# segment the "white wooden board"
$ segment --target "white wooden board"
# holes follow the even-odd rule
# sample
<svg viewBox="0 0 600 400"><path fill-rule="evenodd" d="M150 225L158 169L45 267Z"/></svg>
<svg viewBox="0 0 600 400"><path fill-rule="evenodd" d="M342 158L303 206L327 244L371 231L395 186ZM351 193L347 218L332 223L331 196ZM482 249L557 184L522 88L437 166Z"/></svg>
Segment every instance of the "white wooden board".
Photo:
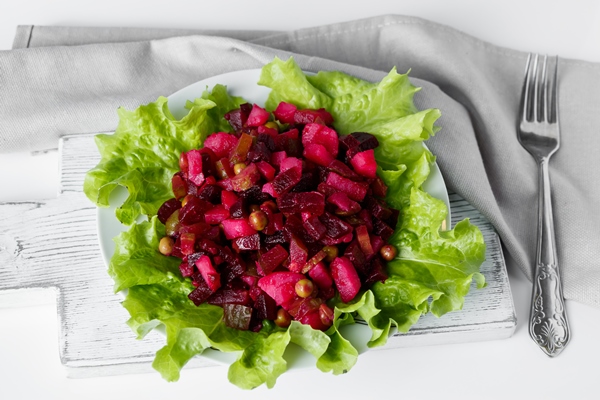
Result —
<svg viewBox="0 0 600 400"><path fill-rule="evenodd" d="M99 157L92 135L66 136L60 141L61 179L60 193L56 199L34 202L0 203L0 306L22 306L42 296L56 295L60 325L59 342L61 359L71 377L81 377L145 372L150 371L155 352L164 345L165 337L153 331L143 340L137 340L125 322L128 318L127 312L120 306L121 296L113 293L113 283L102 260L96 229L96 210L81 191L85 173L98 163ZM516 327L516 318L500 242L493 228L485 218L458 195L450 196L453 224L467 217L482 230L487 244L487 260L481 268L489 286L481 290L472 290L466 299L463 310L448 314L439 319L431 315L424 316L407 334L394 334L383 349L397 347L503 339L512 336ZM197 356L185 368L216 365L213 361Z"/></svg>

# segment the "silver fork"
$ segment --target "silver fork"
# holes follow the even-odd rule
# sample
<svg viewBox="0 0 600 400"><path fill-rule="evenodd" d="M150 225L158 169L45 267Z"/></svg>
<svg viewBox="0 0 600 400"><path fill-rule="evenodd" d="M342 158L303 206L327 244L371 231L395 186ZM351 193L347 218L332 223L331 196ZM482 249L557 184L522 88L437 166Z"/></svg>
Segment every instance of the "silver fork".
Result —
<svg viewBox="0 0 600 400"><path fill-rule="evenodd" d="M530 54L528 58L522 92L518 128L518 139L523 147L533 156L539 167L538 233L537 250L529 328L530 336L548 356L553 357L559 354L566 346L570 338L570 331L566 312L556 248L551 199L551 191L548 166L550 158L558 149L560 145L557 92L558 74L558 57L556 57L552 77L548 72L548 58L544 56L541 71L539 69L539 56Z"/></svg>

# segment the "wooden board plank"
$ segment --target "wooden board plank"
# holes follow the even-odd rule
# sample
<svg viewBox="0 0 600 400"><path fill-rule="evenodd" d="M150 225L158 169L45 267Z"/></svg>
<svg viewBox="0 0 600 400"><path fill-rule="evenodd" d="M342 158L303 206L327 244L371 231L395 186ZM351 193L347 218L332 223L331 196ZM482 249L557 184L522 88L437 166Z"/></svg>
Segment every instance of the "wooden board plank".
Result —
<svg viewBox="0 0 600 400"><path fill-rule="evenodd" d="M11 304L8 299L16 299L20 304L29 296L46 289L56 294L60 324L59 341L61 359L72 377L145 372L151 370L150 364L156 351L164 345L164 336L153 331L143 340L137 340L126 324L129 315L120 305L121 297L112 292L113 283L101 258L96 229L96 209L82 193L83 180L86 172L98 162L99 158L92 135L63 137L60 144L61 160L61 184L59 198L44 201L0 204L0 304ZM439 319L431 315L424 316L408 334L394 334L384 348L510 338L516 326L516 319L505 265L499 240L490 223L463 199L453 194L451 200L453 223L468 217L482 230L487 244L487 259L481 269L489 284L484 290L474 290L467 296L463 310L449 314ZM196 356L187 367L203 367L215 365L214 361Z"/></svg>

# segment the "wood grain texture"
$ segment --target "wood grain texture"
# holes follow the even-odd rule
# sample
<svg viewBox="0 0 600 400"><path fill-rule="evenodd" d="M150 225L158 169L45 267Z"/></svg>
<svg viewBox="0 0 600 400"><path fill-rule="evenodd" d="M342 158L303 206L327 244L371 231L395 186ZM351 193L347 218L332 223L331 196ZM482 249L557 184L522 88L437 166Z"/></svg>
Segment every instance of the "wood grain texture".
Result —
<svg viewBox="0 0 600 400"><path fill-rule="evenodd" d="M101 258L96 229L96 210L81 191L85 173L100 160L92 135L66 136L60 141L61 161L61 184L58 198L44 201L0 204L0 305L21 305L30 293L56 293L60 324L59 341L61 361L68 369L70 376L75 377L144 372L150 371L155 352L164 345L165 338L159 333L153 332L139 341L126 324L128 313L120 304L122 297L113 293L113 283ZM385 348L510 338L516 326L516 319L505 265L499 240L491 225L472 207L457 195L451 195L451 203L453 223L467 217L482 230L487 244L487 259L481 268L489 285L483 290L474 290L467 296L463 310L451 313L439 318L429 315L422 318L408 334L394 334ZM196 356L187 367L202 367L215 365L215 361Z"/></svg>

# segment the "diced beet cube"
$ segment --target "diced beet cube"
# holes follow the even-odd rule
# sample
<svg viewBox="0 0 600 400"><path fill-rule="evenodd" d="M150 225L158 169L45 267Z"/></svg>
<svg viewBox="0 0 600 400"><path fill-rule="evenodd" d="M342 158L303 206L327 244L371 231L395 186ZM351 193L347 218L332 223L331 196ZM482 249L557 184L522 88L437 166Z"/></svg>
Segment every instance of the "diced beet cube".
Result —
<svg viewBox="0 0 600 400"><path fill-rule="evenodd" d="M256 127L264 124L268 121L269 117L269 112L264 109L256 104L253 104L252 109L250 113L246 122L247 126Z"/></svg>
<svg viewBox="0 0 600 400"><path fill-rule="evenodd" d="M233 187L231 182L231 178L226 178L228 179L224 179L217 182L217 185L221 187L222 189L230 191L233 191Z"/></svg>
<svg viewBox="0 0 600 400"><path fill-rule="evenodd" d="M204 233L204 238L214 241L220 241L221 239L221 232L219 226L212 226L211 228L207 229Z"/></svg>
<svg viewBox="0 0 600 400"><path fill-rule="evenodd" d="M371 263L369 272L364 281L365 285L370 285L378 281L385 282L388 277L385 266L384 265L379 258L375 258Z"/></svg>
<svg viewBox="0 0 600 400"><path fill-rule="evenodd" d="M392 229L395 229L397 225L400 213L400 211L396 209L391 208L391 216L387 218L384 222L389 225Z"/></svg>
<svg viewBox="0 0 600 400"><path fill-rule="evenodd" d="M350 167L341 161L336 159L331 162L327 167L327 170L334 172L346 178L356 181L361 181L365 179L350 168Z"/></svg>
<svg viewBox="0 0 600 400"><path fill-rule="evenodd" d="M296 298L292 299L292 301L282 304L282 308L286 309L294 318L300 321L305 315L313 312L318 311L319 307L323 303L322 299L313 297L303 298L297 296Z"/></svg>
<svg viewBox="0 0 600 400"><path fill-rule="evenodd" d="M288 157L284 159L283 159L280 164L280 172L284 172L290 169L295 168L301 175L302 173L302 160L299 159L295 157Z"/></svg>
<svg viewBox="0 0 600 400"><path fill-rule="evenodd" d="M272 182L266 183L263 187L263 192L270 194L272 197L277 198L286 193L290 191L301 179L301 175L296 168L293 168L280 173L274 178Z"/></svg>
<svg viewBox="0 0 600 400"><path fill-rule="evenodd" d="M331 155L324 145L314 143L316 144L308 144L304 146L303 154L305 158L313 162L318 165L326 167L334 160L334 156Z"/></svg>
<svg viewBox="0 0 600 400"><path fill-rule="evenodd" d="M367 193L368 189L368 184L365 182L356 182L349 179L343 177L334 172L330 172L327 176L326 184L331 187L337 191L341 191L347 194L351 199L359 202L363 200Z"/></svg>
<svg viewBox="0 0 600 400"><path fill-rule="evenodd" d="M361 211L361 207L360 204L352 200L348 197L346 193L342 192L337 192L327 198L327 202L336 206L337 208L335 212L337 215L341 215L346 216L355 214Z"/></svg>
<svg viewBox="0 0 600 400"><path fill-rule="evenodd" d="M220 275L215 269L209 257L205 255L203 255L196 260L195 264L203 278L210 290L214 292L221 287Z"/></svg>
<svg viewBox="0 0 600 400"><path fill-rule="evenodd" d="M325 226L327 230L325 235L332 238L338 238L348 234L352 232L353 228L351 225L337 217L329 213L325 212L318 218Z"/></svg>
<svg viewBox="0 0 600 400"><path fill-rule="evenodd" d="M223 205L218 205L210 210L206 211L204 215L205 219L205 222L212 225L216 225L220 223L224 220L230 217L229 209L228 211Z"/></svg>
<svg viewBox="0 0 600 400"><path fill-rule="evenodd" d="M308 250L306 246L301 239L293 235L290 242L289 253L290 264L287 266L290 271L295 272L301 272L307 261L308 257Z"/></svg>
<svg viewBox="0 0 600 400"><path fill-rule="evenodd" d="M184 260L179 266L180 271L182 276L185 277L190 277L193 275L194 271L194 266L189 264L189 262L185 262Z"/></svg>
<svg viewBox="0 0 600 400"><path fill-rule="evenodd" d="M288 157L286 152L284 151L276 151L271 154L271 161L270 161L273 166L275 166L279 167L281 163L284 159Z"/></svg>
<svg viewBox="0 0 600 400"><path fill-rule="evenodd" d="M202 184L205 178L204 174L202 153L198 150L191 150L186 153L188 164L188 179L198 186Z"/></svg>
<svg viewBox="0 0 600 400"><path fill-rule="evenodd" d="M333 280L324 262L321 261L314 266L308 273L310 277L319 288L320 289L325 289L330 288L333 284Z"/></svg>
<svg viewBox="0 0 600 400"><path fill-rule="evenodd" d="M276 152L277 150L275 145L274 138L277 134L272 134L270 130L266 130L268 131L261 133L260 131L257 137L257 142L259 142L264 143L271 153ZM262 130L260 126L258 130Z"/></svg>
<svg viewBox="0 0 600 400"><path fill-rule="evenodd" d="M208 184L209 180L215 179L211 176L205 180L205 182L202 187L198 189L197 195L200 199L205 200L214 204L218 204L220 201L220 194L223 189L215 184Z"/></svg>
<svg viewBox="0 0 600 400"><path fill-rule="evenodd" d="M267 182L269 183L264 184L262 190L265 193L273 197L276 197L277 195L274 188L272 183L271 182Z"/></svg>
<svg viewBox="0 0 600 400"><path fill-rule="evenodd" d="M205 177L213 177L214 180L215 171L214 168L214 164L218 159L214 152L208 148L202 148L198 150L200 152L202 159L202 165L203 173Z"/></svg>
<svg viewBox="0 0 600 400"><path fill-rule="evenodd" d="M346 159L346 155L348 151L356 149L360 146L360 142L353 135L349 135L339 137L339 153L340 159L344 160Z"/></svg>
<svg viewBox="0 0 600 400"><path fill-rule="evenodd" d="M230 207L229 211L232 219L233 218L234 219L247 218L248 216L247 205L246 207L247 202L245 198L241 197L239 197L234 204Z"/></svg>
<svg viewBox="0 0 600 400"><path fill-rule="evenodd" d="M375 178L376 176L377 164L375 159L374 150L370 149L357 153L349 160L354 169L357 173L368 178Z"/></svg>
<svg viewBox="0 0 600 400"><path fill-rule="evenodd" d="M252 109L252 105L248 103L243 103L239 109L233 110L225 114L224 117L229 123L235 131L240 131L246 123L248 117Z"/></svg>
<svg viewBox="0 0 600 400"><path fill-rule="evenodd" d="M260 292L256 298L254 304L254 308L256 311L256 317L262 320L266 319L271 320L275 320L277 316L277 305L275 301L268 295L259 288Z"/></svg>
<svg viewBox="0 0 600 400"><path fill-rule="evenodd" d="M163 203L159 209L157 213L158 218L161 223L165 224L168 218L177 210L181 209L181 203L176 198L172 198Z"/></svg>
<svg viewBox="0 0 600 400"><path fill-rule="evenodd" d="M281 196L277 200L278 209L285 214L289 214L300 213L304 210L310 210L311 213L315 215L322 215L325 209L325 198L320 192L301 192L297 193L293 192L291 193L287 193Z"/></svg>
<svg viewBox="0 0 600 400"><path fill-rule="evenodd" d="M368 196L365 200L365 209L369 210L372 216L376 218L381 220L385 220L392 216L392 211L383 200L378 199L372 196Z"/></svg>
<svg viewBox="0 0 600 400"><path fill-rule="evenodd" d="M277 129L273 127L267 127L266 125L262 125L257 127L257 131L259 135L264 134L268 135L272 137L276 136L279 132L278 129Z"/></svg>
<svg viewBox="0 0 600 400"><path fill-rule="evenodd" d="M357 240L353 240L347 247L344 253L344 257L348 258L359 272L363 274L367 274L368 265L366 257L362 251L359 244Z"/></svg>
<svg viewBox="0 0 600 400"><path fill-rule="evenodd" d="M281 231L274 232L273 234L265 234L264 241L265 245L283 244L288 242L283 231L279 230Z"/></svg>
<svg viewBox="0 0 600 400"><path fill-rule="evenodd" d="M221 193L221 202L225 209L229 210L231 207L238 199L237 195L233 192L231 191L223 190Z"/></svg>
<svg viewBox="0 0 600 400"><path fill-rule="evenodd" d="M363 222L358 224L366 225L369 232L373 232L373 217L370 211L366 209L362 209L358 216L362 221Z"/></svg>
<svg viewBox="0 0 600 400"><path fill-rule="evenodd" d="M300 181L292 189L293 192L303 192L316 191L319 183L318 179L318 175L316 172L306 171L308 172L303 172Z"/></svg>
<svg viewBox="0 0 600 400"><path fill-rule="evenodd" d="M357 146L359 151L363 151L376 148L380 145L377 139L374 135L364 132L355 132L350 135L358 141L359 145Z"/></svg>
<svg viewBox="0 0 600 400"><path fill-rule="evenodd" d="M236 304L223 304L223 320L225 325L231 328L242 330L249 330L252 314L252 308L247 306Z"/></svg>
<svg viewBox="0 0 600 400"><path fill-rule="evenodd" d="M300 138L299 131L294 128L282 133L278 135L274 139L276 147L280 150L284 150L290 156L302 156L302 146Z"/></svg>
<svg viewBox="0 0 600 400"><path fill-rule="evenodd" d="M229 282L233 280L238 277L242 276L246 271L246 265L242 258L238 254L234 254L229 247L224 247L219 251L219 256L223 258L225 265L220 267L222 281Z"/></svg>
<svg viewBox="0 0 600 400"><path fill-rule="evenodd" d="M380 237L376 235L372 235L370 236L371 246L375 254L378 254L382 247L386 244L381 237Z"/></svg>
<svg viewBox="0 0 600 400"><path fill-rule="evenodd" d="M292 300L296 297L295 286L298 281L305 278L303 274L288 272L275 272L259 279L258 286L267 294L279 305L290 302Z"/></svg>
<svg viewBox="0 0 600 400"><path fill-rule="evenodd" d="M184 261L187 261L194 269L192 270L196 271L195 267L195 263L200 257L204 255L208 255L208 253L203 251L198 251L189 255L185 256Z"/></svg>
<svg viewBox="0 0 600 400"><path fill-rule="evenodd" d="M197 287L193 291L188 294L188 298L197 306L207 301L207 300L213 293L203 280L200 280Z"/></svg>
<svg viewBox="0 0 600 400"><path fill-rule="evenodd" d="M309 312L298 318L298 321L302 323L310 326L314 329L318 330L325 331L332 325L330 324L325 324L322 320L320 314L319 309L316 309Z"/></svg>
<svg viewBox="0 0 600 400"><path fill-rule="evenodd" d="M220 253L221 249L215 242L205 238L199 238L201 239L197 240L197 244L198 248L206 253L214 256Z"/></svg>
<svg viewBox="0 0 600 400"><path fill-rule="evenodd" d="M252 275L244 274L239 278L247 285L247 286L251 288L250 295L253 300L256 300L256 296L253 296L252 289L253 287L257 287L258 277Z"/></svg>
<svg viewBox="0 0 600 400"><path fill-rule="evenodd" d="M366 225L361 225L355 228L356 236L358 242L362 251L367 258L368 259L374 255L374 251L371 244L371 240Z"/></svg>
<svg viewBox="0 0 600 400"><path fill-rule="evenodd" d="M248 153L253 143L253 139L252 136L245 133L242 133L237 142L234 148L230 151L229 155L230 161L232 165L246 161Z"/></svg>
<svg viewBox="0 0 600 400"><path fill-rule="evenodd" d="M316 240L321 239L325 234L327 229L323 223L318 219L318 216L313 216L302 222L306 231L306 232Z"/></svg>
<svg viewBox="0 0 600 400"><path fill-rule="evenodd" d="M188 255L194 253L195 249L195 245L196 235L192 233L185 233L180 235L180 241L181 251L184 255Z"/></svg>
<svg viewBox="0 0 600 400"><path fill-rule="evenodd" d="M383 240L387 242L392 235L393 235L394 231L391 227L384 222L380 220L375 218L373 221L373 233L376 235L380 235Z"/></svg>
<svg viewBox="0 0 600 400"><path fill-rule="evenodd" d="M320 243L327 246L332 246L344 243L350 243L353 238L353 234L354 233L350 232L337 238L333 238L329 236L325 235L319 240L319 244Z"/></svg>
<svg viewBox="0 0 600 400"><path fill-rule="evenodd" d="M276 119L283 123L287 123L289 124L294 123L294 116L297 110L296 106L290 103L280 102L279 104L273 112Z"/></svg>
<svg viewBox="0 0 600 400"><path fill-rule="evenodd" d="M324 182L320 182L317 187L317 191L328 197L340 191L328 185Z"/></svg>
<svg viewBox="0 0 600 400"><path fill-rule="evenodd" d="M260 237L258 233L252 235L243 237L237 238L232 241L232 248L238 252L243 251L260 250Z"/></svg>
<svg viewBox="0 0 600 400"><path fill-rule="evenodd" d="M215 292L210 297L207 302L210 304L217 305L232 304L249 305L251 301L248 290L240 289L231 289L221 288Z"/></svg>
<svg viewBox="0 0 600 400"><path fill-rule="evenodd" d="M206 234L206 233L210 228L210 227L207 223L203 222L198 222L193 224L187 225L181 225L179 229L179 234L190 233L195 234L197 238L202 236Z"/></svg>
<svg viewBox="0 0 600 400"><path fill-rule="evenodd" d="M296 214L289 214L285 222L284 229L284 233L288 242L291 241L292 236L296 236L300 238L304 243L308 245L315 242L315 239L310 235L306 231L304 227L303 222Z"/></svg>
<svg viewBox="0 0 600 400"><path fill-rule="evenodd" d="M257 184L244 191L239 193L240 197L246 200L246 203L253 204L259 204L271 200L271 197L263 192L262 193L261 186Z"/></svg>
<svg viewBox="0 0 600 400"><path fill-rule="evenodd" d="M272 213L268 218L268 225L264 228L262 232L267 235L272 235L276 233L281 231L284 227L283 213Z"/></svg>
<svg viewBox="0 0 600 400"><path fill-rule="evenodd" d="M260 142L255 142L252 146L248 154L247 159L250 163L251 162L255 163L259 161L266 161L266 162L270 161L271 156L271 152L264 143Z"/></svg>
<svg viewBox="0 0 600 400"><path fill-rule="evenodd" d="M341 300L346 303L354 299L361 287L361 281L351 261L347 258L342 256L343 257L337 257L330 263L331 274L340 295Z"/></svg>
<svg viewBox="0 0 600 400"><path fill-rule="evenodd" d="M180 209L179 216L180 222L185 225L189 225L200 222L204 222L204 214L208 209L214 208L212 204L204 200L198 198L194 196L188 195L187 201L185 205Z"/></svg>
<svg viewBox="0 0 600 400"><path fill-rule="evenodd" d="M319 144L325 147L328 153L334 158L338 156L339 139L336 131L324 125L313 123L306 124L302 132L302 143L304 147L311 144ZM330 165L328 164L323 166Z"/></svg>
<svg viewBox="0 0 600 400"><path fill-rule="evenodd" d="M260 161L256 163L256 165L262 177L268 182L272 181L274 179L276 172L275 168L270 164L264 161Z"/></svg>
<svg viewBox="0 0 600 400"><path fill-rule="evenodd" d="M226 219L221 222L225 236L226 238L230 240L241 237L249 236L257 233L257 231L251 227L245 219Z"/></svg>
<svg viewBox="0 0 600 400"><path fill-rule="evenodd" d="M289 255L287 251L281 245L277 245L273 247L273 248L266 252L261 254L259 258L259 263L265 274L269 274L279 266L287 259Z"/></svg>
<svg viewBox="0 0 600 400"><path fill-rule="evenodd" d="M228 156L232 149L234 148L238 141L238 138L231 134L223 132L218 132L210 135L206 138L203 144L205 148L209 148L213 151L217 158L221 159Z"/></svg>
<svg viewBox="0 0 600 400"><path fill-rule="evenodd" d="M244 168L238 175L231 179L233 189L238 192L244 191L250 188L256 184L260 179L260 173L256 165L253 163Z"/></svg>
<svg viewBox="0 0 600 400"><path fill-rule="evenodd" d="M374 195L383 198L386 196L388 187L387 186L380 177L376 176L370 186L372 190Z"/></svg>
<svg viewBox="0 0 600 400"><path fill-rule="evenodd" d="M316 110L307 109L297 110L294 116L294 123L299 124L320 123L318 124L331 125L333 122L333 118L329 112L322 108Z"/></svg>

